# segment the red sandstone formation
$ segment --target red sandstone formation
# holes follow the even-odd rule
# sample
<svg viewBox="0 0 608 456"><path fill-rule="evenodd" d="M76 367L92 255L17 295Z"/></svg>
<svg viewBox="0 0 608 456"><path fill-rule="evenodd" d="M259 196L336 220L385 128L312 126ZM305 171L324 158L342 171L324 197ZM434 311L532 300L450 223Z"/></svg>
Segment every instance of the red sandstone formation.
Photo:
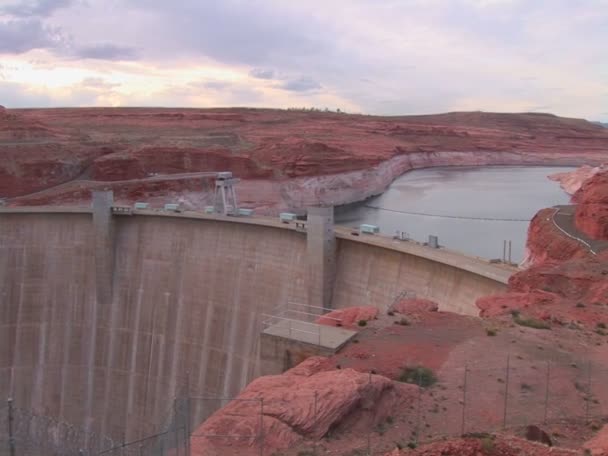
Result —
<svg viewBox="0 0 608 456"><path fill-rule="evenodd" d="M530 223L528 230L528 237L526 247L527 254L523 264L525 266L541 264L548 261L553 262L562 262L573 258L590 257L591 255L589 251L584 245L560 231L555 222L554 217L556 213L556 209L548 208L539 211L533 218Z"/></svg>
<svg viewBox="0 0 608 456"><path fill-rule="evenodd" d="M396 303L392 308L393 311L402 314L407 315L418 314L422 312L433 312L438 310L438 304L433 301L427 299L417 298L411 298L409 299L403 299Z"/></svg>
<svg viewBox="0 0 608 456"><path fill-rule="evenodd" d="M599 164L608 152L608 130L582 120L535 114L454 113L428 116L386 117L253 109L166 109L89 108L85 109L5 110L0 121L0 197L15 198L9 204L87 203L89 189L101 185L110 186L129 203L134 192L144 200L148 195L148 180L157 174L154 186L159 192L165 184L169 193L164 199L182 199L185 205L197 208L208 203L200 193L206 187L193 188L187 179L162 180L162 177L185 173L230 170L242 179L243 204L267 212L319 203L341 204L360 200L383 191L395 177L410 169L441 165L528 164ZM132 190L122 190L122 186L130 186Z"/></svg>
<svg viewBox="0 0 608 456"><path fill-rule="evenodd" d="M583 449L588 454L592 456L608 456L608 425L604 425L597 434L583 445Z"/></svg>
<svg viewBox="0 0 608 456"><path fill-rule="evenodd" d="M318 440L327 434L330 429L335 430L341 427L352 430L369 428L391 415L396 407L403 407L415 399L416 386L395 384L390 379L377 375L366 375L352 369L334 370L330 361L325 358L313 357L281 375L260 377L248 385L236 399L207 419L195 432L191 441L192 455L229 454L231 446L237 455L255 451L263 434L265 449L269 454L276 450L290 448L304 438ZM205 436L226 434L248 436L239 438Z"/></svg>
<svg viewBox="0 0 608 456"><path fill-rule="evenodd" d="M597 173L584 183L574 196L573 198L577 205L575 219L577 228L584 233L593 239L602 240L608 240L608 169Z"/></svg>
<svg viewBox="0 0 608 456"><path fill-rule="evenodd" d="M346 328L357 328L359 320L367 322L376 318L378 314L378 309L373 306L354 306L356 307L351 307L334 310L317 319L316 323L331 326L342 326Z"/></svg>
<svg viewBox="0 0 608 456"><path fill-rule="evenodd" d="M598 172L604 168L604 166L598 166L594 167L586 165L583 166L573 171L569 172L556 173L548 176L549 179L559 182L562 189L567 193L574 195L581 187L585 181L586 181Z"/></svg>

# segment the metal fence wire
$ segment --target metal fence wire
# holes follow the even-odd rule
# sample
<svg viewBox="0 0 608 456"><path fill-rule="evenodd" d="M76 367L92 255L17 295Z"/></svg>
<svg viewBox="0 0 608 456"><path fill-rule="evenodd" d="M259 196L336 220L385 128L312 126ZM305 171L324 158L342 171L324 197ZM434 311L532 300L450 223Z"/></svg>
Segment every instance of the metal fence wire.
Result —
<svg viewBox="0 0 608 456"><path fill-rule="evenodd" d="M514 429L533 424L583 423L608 418L608 370L595 367L589 362L535 362L505 355L504 360L493 366L467 365L444 373L440 371L434 384L426 385L423 378L415 376L407 380L419 385L408 399L387 421L366 424L366 432L357 433L349 442L359 455L383 454L393 448L397 440L403 445L416 445L445 437L454 437L466 434ZM242 398L191 395L186 389L175 399L168 402L168 415L160 420L157 432L133 441L121 442L52 418L38 415L20 408L10 399L0 405L0 456L28 456L41 455L64 456L179 456L202 455L206 444L217 445L226 454L270 455L276 451L274 437L264 425L264 418L283 416L302 416L306 419L298 424L303 435L317 441L314 445L314 454L325 454L325 448L333 437L331 432L318 441L320 426L327 418L322 401L323 391L306 392L292 391L280 399L268 397ZM239 417L239 425L232 428L210 431L201 424L223 406L226 413ZM385 439L384 432L391 432L396 438ZM367 381L372 382L375 376L370 373Z"/></svg>

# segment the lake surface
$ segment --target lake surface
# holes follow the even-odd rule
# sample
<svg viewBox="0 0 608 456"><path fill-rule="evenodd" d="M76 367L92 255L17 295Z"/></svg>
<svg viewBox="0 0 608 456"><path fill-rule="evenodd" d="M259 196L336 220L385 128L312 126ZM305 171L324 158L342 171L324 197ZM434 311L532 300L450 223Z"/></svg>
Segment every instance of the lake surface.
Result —
<svg viewBox="0 0 608 456"><path fill-rule="evenodd" d="M427 242L429 234L438 236L440 245L450 249L490 259L503 257L503 240L512 241L512 261L519 262L523 259L529 221L539 209L559 204L568 204L570 196L561 189L558 183L547 179L547 175L574 169L569 167L531 167L491 166L487 167L439 167L411 171L396 179L382 195L370 199L363 203L336 208L336 223L349 226L357 226L362 223L378 225L382 234L395 235L397 231L407 233L408 237L420 242Z"/></svg>

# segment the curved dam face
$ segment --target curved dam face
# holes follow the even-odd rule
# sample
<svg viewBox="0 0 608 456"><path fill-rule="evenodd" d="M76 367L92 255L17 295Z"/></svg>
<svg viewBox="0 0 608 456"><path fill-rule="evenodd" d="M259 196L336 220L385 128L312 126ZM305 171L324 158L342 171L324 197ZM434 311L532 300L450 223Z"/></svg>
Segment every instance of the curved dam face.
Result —
<svg viewBox="0 0 608 456"><path fill-rule="evenodd" d="M0 211L0 284L3 302L0 311L0 397L12 396L19 407L74 424L118 440L133 440L157 431L171 411L173 398L181 391L208 396L233 396L259 373L259 344L262 315L289 301L308 302L311 279L311 249L307 249L307 235L291 226L264 219L239 220L195 214L140 213L130 216L111 216L110 243L89 210L28 209ZM504 290L507 278L513 271L466 257L372 236L353 237L348 230L336 229L335 273L332 278L332 306L375 305L384 311L401 291L407 290L438 301L443 309L472 314L476 297Z"/></svg>

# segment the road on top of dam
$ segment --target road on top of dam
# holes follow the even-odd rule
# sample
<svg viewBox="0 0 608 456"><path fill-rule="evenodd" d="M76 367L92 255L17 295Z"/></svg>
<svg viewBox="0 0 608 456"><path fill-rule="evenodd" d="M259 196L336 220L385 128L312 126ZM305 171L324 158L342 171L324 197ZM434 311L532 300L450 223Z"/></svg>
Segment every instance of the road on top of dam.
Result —
<svg viewBox="0 0 608 456"><path fill-rule="evenodd" d="M502 283L507 284L511 275L518 271L517 267L503 263L492 263L485 259L441 247L436 249L411 240L401 240L378 234L360 234L352 228L340 226L335 226L335 233L337 238L358 242L405 253L424 258L461 269ZM277 217L256 216L226 216L218 214L208 214L196 211L184 211L176 212L159 209L136 210L131 208L130 215L137 215L209 220L264 226L306 232L306 221L283 222ZM91 213L91 209L86 207L54 206L25 206L21 207L0 207L0 214L5 213ZM118 213L114 215L128 215Z"/></svg>

